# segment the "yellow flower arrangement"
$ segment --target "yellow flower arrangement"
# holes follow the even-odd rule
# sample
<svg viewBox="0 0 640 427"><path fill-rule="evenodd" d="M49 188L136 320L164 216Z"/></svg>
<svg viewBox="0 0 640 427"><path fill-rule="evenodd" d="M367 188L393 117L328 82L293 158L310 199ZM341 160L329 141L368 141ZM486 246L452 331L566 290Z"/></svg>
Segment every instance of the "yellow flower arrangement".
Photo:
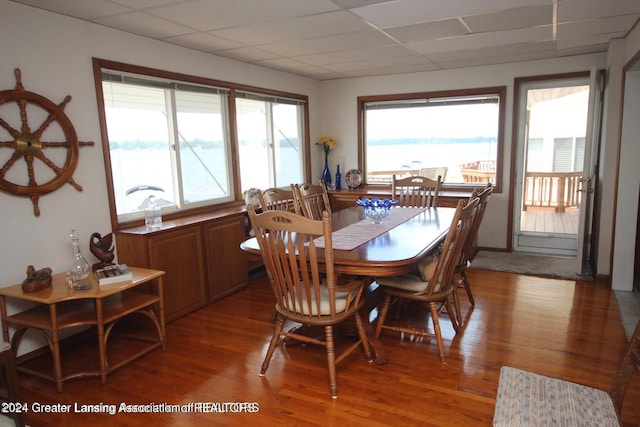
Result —
<svg viewBox="0 0 640 427"><path fill-rule="evenodd" d="M336 145L336 140L333 138L326 136L322 136L316 141L316 145L317 145L321 146L325 154L328 154Z"/></svg>

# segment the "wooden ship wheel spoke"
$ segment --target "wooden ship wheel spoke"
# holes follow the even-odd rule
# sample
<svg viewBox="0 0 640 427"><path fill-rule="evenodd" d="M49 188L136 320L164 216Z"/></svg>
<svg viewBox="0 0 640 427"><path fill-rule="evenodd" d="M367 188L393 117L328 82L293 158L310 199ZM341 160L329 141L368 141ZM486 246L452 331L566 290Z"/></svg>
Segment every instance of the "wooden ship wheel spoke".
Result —
<svg viewBox="0 0 640 427"><path fill-rule="evenodd" d="M40 95L25 90L22 84L20 69L15 69L16 83L15 90L0 91L0 105L13 102L17 104L20 121L20 130L10 124L4 119L0 117L0 127L7 131L12 139L0 141L0 149L10 149L15 150L0 167L0 190L16 196L28 197L32 200L35 216L41 215L38 203L40 196L54 191L66 183L70 184L78 191L82 191L82 187L74 181L72 175L77 165L80 147L95 145L92 141L84 142L78 140L75 130L71 122L64 112L64 108L72 100L71 96L67 96L60 104L56 104ZM46 118L33 132L29 122L28 107L31 103L48 113ZM45 132L53 124L58 124L64 136L64 140L48 141L42 139ZM19 159L24 159L26 166L26 185L11 180L8 176L9 171L15 168L14 173L19 173L21 169ZM54 178L41 182L36 177L38 167L51 171ZM53 151L66 150L64 162L60 164L54 160L54 156L44 154L49 149Z"/></svg>

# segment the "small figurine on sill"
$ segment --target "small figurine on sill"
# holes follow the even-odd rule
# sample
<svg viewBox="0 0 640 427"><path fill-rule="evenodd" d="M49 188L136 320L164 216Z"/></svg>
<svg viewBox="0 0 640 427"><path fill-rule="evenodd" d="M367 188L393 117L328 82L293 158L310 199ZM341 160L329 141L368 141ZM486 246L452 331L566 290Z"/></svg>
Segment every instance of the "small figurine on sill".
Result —
<svg viewBox="0 0 640 427"><path fill-rule="evenodd" d="M248 188L243 194L243 196L245 200L245 204L247 205L251 204L257 207L260 205L259 195L261 191L260 189L256 188Z"/></svg>

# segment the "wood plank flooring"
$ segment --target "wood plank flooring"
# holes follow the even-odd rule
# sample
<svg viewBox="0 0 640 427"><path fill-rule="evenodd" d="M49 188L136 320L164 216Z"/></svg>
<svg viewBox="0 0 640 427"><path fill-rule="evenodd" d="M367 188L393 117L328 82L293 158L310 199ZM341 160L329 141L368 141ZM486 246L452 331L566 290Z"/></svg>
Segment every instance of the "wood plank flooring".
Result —
<svg viewBox="0 0 640 427"><path fill-rule="evenodd" d="M521 212L521 231L528 232L559 233L557 234L577 234L579 215L578 209L568 209L564 212L555 212L552 210L548 210L531 208L530 210Z"/></svg>
<svg viewBox="0 0 640 427"><path fill-rule="evenodd" d="M328 391L325 350L317 346L288 345L277 348L265 377L257 376L271 335L272 298L266 276L255 277L246 289L167 325L168 347L166 351L155 351L110 375L103 386L97 377L67 382L62 393L58 393L54 384L20 373L22 392L31 409L33 402L42 404L115 405L117 411L121 403L132 405L185 405L196 403L254 402L257 412L233 412L233 404L224 413L178 412L95 414L73 413L63 414L27 412L26 420L32 427L63 426L234 426L238 425L355 426L491 426L500 366L507 365L606 389L625 351L627 340L613 293L605 284L546 279L498 272L473 270L469 272L477 305L472 310L463 291L461 296L465 327L455 336L446 315L442 319L448 363L440 364L435 341L386 333L381 337L390 361L385 365L369 364L358 350L337 367L339 399L332 401ZM628 393L623 413L625 426L640 425L640 383L634 380ZM63 355L63 364L80 363L76 356ZM426 314L419 310L412 313L414 320L424 319ZM346 344L351 338L341 337L336 345Z"/></svg>

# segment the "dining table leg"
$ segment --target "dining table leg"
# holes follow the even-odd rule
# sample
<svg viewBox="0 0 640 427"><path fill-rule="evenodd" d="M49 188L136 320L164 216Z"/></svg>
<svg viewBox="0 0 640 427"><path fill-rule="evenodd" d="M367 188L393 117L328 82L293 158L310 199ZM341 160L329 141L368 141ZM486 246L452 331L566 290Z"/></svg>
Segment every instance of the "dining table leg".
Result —
<svg viewBox="0 0 640 427"><path fill-rule="evenodd" d="M372 318L374 315L377 317L377 308L383 300L383 294L380 290L378 284L373 281L365 288L364 292L365 302L362 307L360 313L363 320L363 326L373 352L376 364L382 365L387 363L387 354L380 340L375 335L375 329L372 323ZM376 310L375 314L371 314L375 310Z"/></svg>

